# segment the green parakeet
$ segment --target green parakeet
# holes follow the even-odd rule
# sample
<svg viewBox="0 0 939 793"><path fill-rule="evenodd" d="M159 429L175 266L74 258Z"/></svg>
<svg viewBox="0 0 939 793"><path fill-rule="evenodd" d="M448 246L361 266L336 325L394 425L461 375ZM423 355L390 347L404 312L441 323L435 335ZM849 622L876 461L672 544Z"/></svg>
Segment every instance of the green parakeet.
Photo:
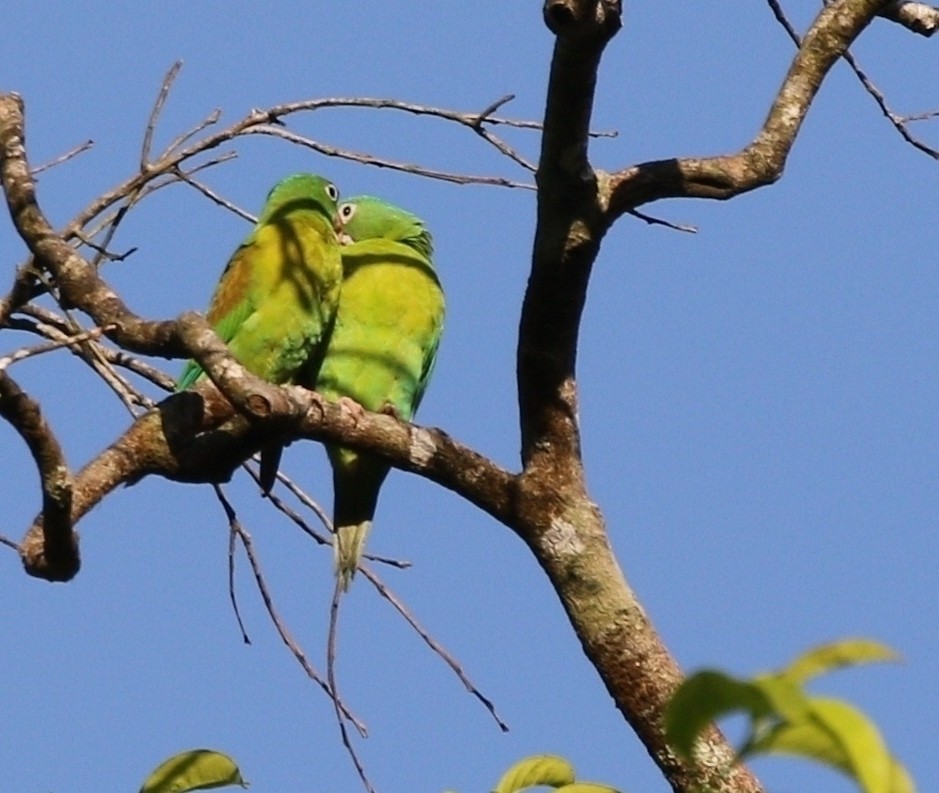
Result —
<svg viewBox="0 0 939 793"><path fill-rule="evenodd" d="M268 195L257 224L228 261L214 293L206 317L237 360L252 373L275 384L292 383L303 368L315 368L322 357L335 316L342 277L341 255L336 231L338 190L332 183L317 175L299 172L278 182ZM280 456L281 444L275 441L262 449L261 480L265 493L273 485ZM190 360L178 380L177 391L190 387L204 374L197 362Z"/></svg>
<svg viewBox="0 0 939 793"><path fill-rule="evenodd" d="M432 262L432 239L420 218L371 196L352 198L338 207L343 230L342 258L344 277L335 324L321 367L314 365L306 374L322 397L335 401L352 400L366 410L389 412L408 422L417 410L431 375L444 321L444 296ZM329 443L326 450L333 470L336 573L342 588L347 590L358 564L375 512L380 488L390 468L382 458Z"/></svg>

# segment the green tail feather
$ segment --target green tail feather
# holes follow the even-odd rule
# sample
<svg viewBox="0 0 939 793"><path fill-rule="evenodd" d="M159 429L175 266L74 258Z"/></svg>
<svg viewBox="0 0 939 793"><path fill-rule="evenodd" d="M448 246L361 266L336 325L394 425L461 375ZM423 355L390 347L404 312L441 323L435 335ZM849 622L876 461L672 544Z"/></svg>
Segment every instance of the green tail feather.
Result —
<svg viewBox="0 0 939 793"><path fill-rule="evenodd" d="M365 520L358 524L342 526L337 528L336 535L334 539L334 555L336 574L342 591L347 591L363 554L366 540L372 524L372 520Z"/></svg>

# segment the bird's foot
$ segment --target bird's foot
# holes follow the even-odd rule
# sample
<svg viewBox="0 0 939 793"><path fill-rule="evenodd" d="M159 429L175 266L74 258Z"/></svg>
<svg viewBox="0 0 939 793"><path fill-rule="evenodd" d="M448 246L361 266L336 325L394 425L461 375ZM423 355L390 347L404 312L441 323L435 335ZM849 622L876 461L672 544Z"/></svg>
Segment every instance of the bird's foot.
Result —
<svg viewBox="0 0 939 793"><path fill-rule="evenodd" d="M360 420L364 418L366 412L362 405L350 397L342 396L337 400L337 404L352 417L354 424L357 425Z"/></svg>
<svg viewBox="0 0 939 793"><path fill-rule="evenodd" d="M404 419L400 412L394 405L389 402L385 402L382 406L379 411L381 413L392 417L399 421L404 421Z"/></svg>

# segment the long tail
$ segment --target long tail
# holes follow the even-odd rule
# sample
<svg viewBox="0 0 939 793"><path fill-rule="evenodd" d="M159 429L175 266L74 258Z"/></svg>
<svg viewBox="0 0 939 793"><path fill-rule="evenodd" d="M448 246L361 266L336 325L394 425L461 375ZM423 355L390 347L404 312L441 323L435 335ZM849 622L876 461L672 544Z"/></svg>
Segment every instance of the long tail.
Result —
<svg viewBox="0 0 939 793"><path fill-rule="evenodd" d="M372 525L372 520L365 520L360 523L337 527L334 542L334 555L336 574L342 591L347 591L363 553L366 540Z"/></svg>
<svg viewBox="0 0 939 793"><path fill-rule="evenodd" d="M278 441L273 441L265 444L260 450L260 456L259 479L262 490L265 495L269 494L273 487L276 481L283 449L282 444Z"/></svg>

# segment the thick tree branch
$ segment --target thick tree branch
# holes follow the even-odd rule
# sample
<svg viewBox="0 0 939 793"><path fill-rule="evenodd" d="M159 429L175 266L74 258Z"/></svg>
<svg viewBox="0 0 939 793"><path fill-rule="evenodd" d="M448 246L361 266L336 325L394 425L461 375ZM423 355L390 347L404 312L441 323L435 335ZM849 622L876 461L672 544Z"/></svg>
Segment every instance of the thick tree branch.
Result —
<svg viewBox="0 0 939 793"><path fill-rule="evenodd" d="M753 141L737 154L703 158L672 159L649 162L627 168L610 175L604 189L607 221L611 223L625 212L647 203L664 198L691 197L726 200L740 194L772 183L782 176L785 163L805 116L827 73L883 6L883 0L836 0L823 9L805 36L774 101L762 128Z"/></svg>
<svg viewBox="0 0 939 793"><path fill-rule="evenodd" d="M609 545L602 515L587 493L580 451L575 370L578 331L591 269L608 224L603 207L604 181L593 171L587 156L587 139L597 70L604 47L620 27L620 3L601 0L548 0L543 8L546 22L557 36L548 86L543 142L538 172L538 213L531 273L520 322L518 374L523 470L519 485L518 530L548 575L588 656L620 709L676 791L702 787L716 791L760 791L760 786L745 768L733 765L733 750L716 730L709 734L696 764L681 763L664 742L661 713L682 677L623 575Z"/></svg>
<svg viewBox="0 0 939 793"><path fill-rule="evenodd" d="M98 276L94 268L54 231L40 210L36 201L35 187L26 158L22 99L16 94L0 94L0 177L14 225L33 255L37 264L52 275L64 301L79 308L93 318L100 327L112 326L107 335L122 347L136 352L166 356L184 357L188 353L180 343L173 321L155 322L145 321L129 310L114 291Z"/></svg>
<svg viewBox="0 0 939 793"><path fill-rule="evenodd" d="M911 0L895 0L886 5L880 12L880 16L903 25L913 32L928 37L933 35L939 28L939 8Z"/></svg>
<svg viewBox="0 0 939 793"><path fill-rule="evenodd" d="M39 473L42 492L43 514L47 516L41 531L34 534L20 544L20 553L25 565L36 570L61 570L70 578L76 574L80 566L77 536L73 533L70 515L73 499L73 481L60 445L42 415L39 405L20 388L5 371L0 370L0 413L18 432L31 452Z"/></svg>
<svg viewBox="0 0 939 793"><path fill-rule="evenodd" d="M397 467L416 473L453 490L503 522L511 522L515 508L515 477L441 431L404 423L384 414L366 413L362 418L353 418L337 404L325 403L314 394L300 387L277 387L253 376L236 363L198 315L190 314L180 319L181 335L200 350L196 355L220 390L211 382L203 382L193 390L172 395L135 422L119 439L86 465L75 477L70 517L73 525L116 488L153 474L186 483L217 483L227 481L240 463L257 451L273 430L287 437L339 442L381 454ZM44 515L38 515L22 543L34 543L44 530ZM27 566L28 573L60 581L59 571Z"/></svg>
<svg viewBox="0 0 939 793"><path fill-rule="evenodd" d="M518 359L519 398L524 472L519 482L518 529L549 576L585 649L617 704L675 790L760 791L760 784L744 767L733 765L733 750L716 730L709 734L695 764L678 761L663 739L662 711L682 676L625 580L609 544L602 516L587 494L580 455L575 368L578 331L591 268L606 230L618 217L644 203L664 197L729 198L778 179L807 112L827 72L882 7L884 0L838 0L825 7L807 34L756 138L736 155L651 162L609 175L593 171L587 153L589 125L597 70L604 47L620 26L620 4L607 0L545 0L544 19L557 38L551 66L542 149L538 172L538 215L531 274L521 317Z"/></svg>

